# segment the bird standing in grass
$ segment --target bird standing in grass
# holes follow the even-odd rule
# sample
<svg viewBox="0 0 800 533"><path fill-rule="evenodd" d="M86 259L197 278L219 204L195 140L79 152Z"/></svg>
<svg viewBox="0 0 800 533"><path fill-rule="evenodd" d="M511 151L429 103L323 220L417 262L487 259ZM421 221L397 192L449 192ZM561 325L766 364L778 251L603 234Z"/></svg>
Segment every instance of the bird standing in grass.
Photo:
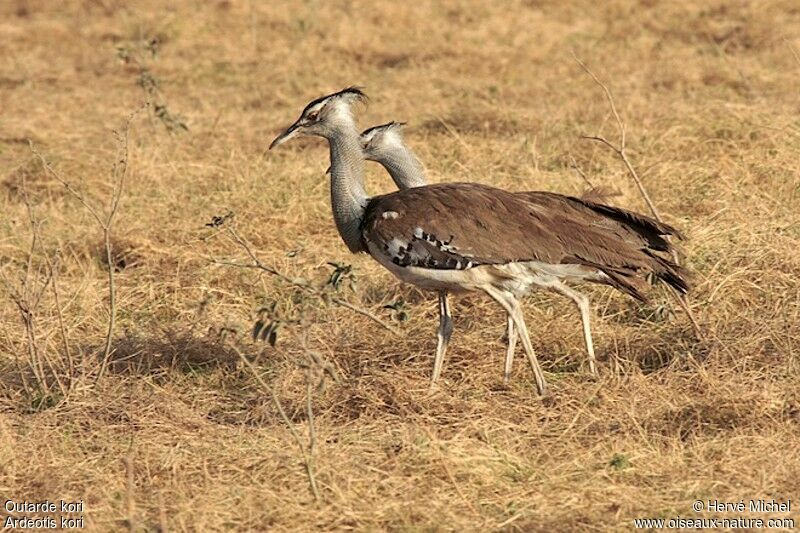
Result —
<svg viewBox="0 0 800 533"><path fill-rule="evenodd" d="M350 251L367 253L401 280L425 289L439 292L482 291L499 303L511 317L523 343L540 395L546 392L546 382L532 346L518 299L534 287L546 288L570 294L574 292L565 281L588 281L610 285L639 298L643 298L644 276L652 274L684 293L688 289L680 267L642 247L633 246L623 237L578 215L575 209L537 205L514 193L475 183L448 183L415 187L371 198L367 196L364 187L364 157L353 109L354 105L367 99L362 90L353 87L313 100L302 111L299 118L272 142L271 149L299 135L316 135L327 139L330 150L332 211L337 230ZM452 326L448 309L441 305L439 337L432 380L438 379Z"/></svg>
<svg viewBox="0 0 800 533"><path fill-rule="evenodd" d="M604 197L597 189L591 189L579 198L542 191L517 192L516 195L541 208L566 213L590 225L602 227L622 238L631 246L638 247L650 253L671 251L670 245L662 236L677 235L675 229L648 217L623 209L600 204L594 199ZM428 183L424 167L413 151L405 142L402 132L405 123L392 121L388 123L372 127L362 132L360 138L365 159L376 162L383 166L400 190L424 186ZM588 298L564 285L556 285L552 290L570 298L577 306L581 316L590 372L596 376L595 354L591 335L590 318L591 313ZM504 367L504 385L509 382L518 335L512 317L507 315L507 352ZM441 291L439 297L440 308L448 309L447 292ZM641 291L629 291L635 298L642 299Z"/></svg>

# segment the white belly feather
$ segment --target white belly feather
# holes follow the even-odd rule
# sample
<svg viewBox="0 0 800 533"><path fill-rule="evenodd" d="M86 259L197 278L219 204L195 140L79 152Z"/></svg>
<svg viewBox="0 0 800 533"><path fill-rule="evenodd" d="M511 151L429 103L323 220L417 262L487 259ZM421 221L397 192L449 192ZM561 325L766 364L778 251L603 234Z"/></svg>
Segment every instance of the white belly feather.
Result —
<svg viewBox="0 0 800 533"><path fill-rule="evenodd" d="M489 285L509 291L518 296L526 295L533 287L547 288L559 281L587 281L602 282L608 279L604 273L596 269L578 264L552 264L533 261L528 261L496 265L482 265L460 270L454 269L437 269L396 265L380 247L368 242L368 248L371 255L400 280L424 289L435 290L445 290L450 292L477 291L483 286Z"/></svg>

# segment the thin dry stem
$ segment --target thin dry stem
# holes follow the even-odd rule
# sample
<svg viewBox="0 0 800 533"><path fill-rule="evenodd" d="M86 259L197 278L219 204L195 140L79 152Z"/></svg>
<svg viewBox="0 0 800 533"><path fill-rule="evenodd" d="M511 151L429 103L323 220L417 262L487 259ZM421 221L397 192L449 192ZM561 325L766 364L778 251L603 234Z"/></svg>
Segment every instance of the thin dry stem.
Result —
<svg viewBox="0 0 800 533"><path fill-rule="evenodd" d="M37 218L27 188L26 178L23 173L21 184L21 195L25 206L31 233L31 243L26 256L24 272L20 286L16 286L7 279L4 273L0 272L3 284L7 287L10 297L17 307L24 326L27 343L29 366L40 389L46 395L50 395L50 380L54 379L63 397L67 395L68 387L62 382L60 372L49 356L47 350L40 347L36 324L37 311L48 288L54 281L54 271L51 267L51 262L43 246L40 234L41 223ZM36 283L32 274L38 249L44 258L47 266L43 281ZM27 393L30 393L25 375L22 371L20 375ZM37 270L36 280L41 279L42 271L41 265ZM16 366L21 372L21 366ZM46 363L49 373L45 369Z"/></svg>
<svg viewBox="0 0 800 533"><path fill-rule="evenodd" d="M68 366L68 387L71 391L74 387L75 373L75 364L72 352L70 348L63 315L63 309L61 304L57 281L58 277L57 272L60 257L60 253L57 251L54 262L46 253L44 256L52 281L50 286L53 295L58 323L59 332L65 357L66 357Z"/></svg>
<svg viewBox="0 0 800 533"><path fill-rule="evenodd" d="M573 52L573 58L604 92L618 127L620 137L619 144L615 145L602 136L582 136L582 138L602 143L614 151L621 159L653 216L656 220L663 223L663 219L642 182L638 174L629 159L626 152L626 131L625 124L617 110L613 96L610 90ZM687 315L694 331L698 338L703 339L704 334L691 309L687 296L673 290L679 304ZM678 252L673 248L670 253L676 265L680 264Z"/></svg>
<svg viewBox="0 0 800 533"><path fill-rule="evenodd" d="M317 441L312 398L313 392L311 372L307 370L306 387L306 406L308 425L308 458L307 467L309 479L315 499L319 502L320 496L316 480L316 464L315 460L316 452L316 445Z"/></svg>
<svg viewBox="0 0 800 533"><path fill-rule="evenodd" d="M82 204L93 217L99 226L103 234L104 249L107 266L107 275L109 295L108 312L109 313L100 368L96 379L100 380L104 375L112 353L113 339L116 324L117 310L115 271L115 266L111 239L113 226L117 215L126 179L129 173L129 154L130 132L132 121L141 110L149 106L145 103L128 115L124 123L122 135L116 134L121 145L119 158L114 163L112 173L112 192L107 213L103 216L100 211L91 205L78 190L73 187L61 174L54 169L41 153L37 151L32 142L29 141L30 150L37 156L46 170L75 198Z"/></svg>
<svg viewBox="0 0 800 533"><path fill-rule="evenodd" d="M580 167L574 157L570 154L570 167L573 168L581 179L582 179L590 190L596 188Z"/></svg>
<svg viewBox="0 0 800 533"><path fill-rule="evenodd" d="M785 39L789 48L798 64L800 64L800 54L791 42L787 39Z"/></svg>
<svg viewBox="0 0 800 533"><path fill-rule="evenodd" d="M321 499L315 475L313 460L305 446L299 434L287 414L274 388L267 384L255 367L236 346L229 344L237 354L259 384L270 396L280 416L295 442L300 452L308 478L309 486L315 500L318 501Z"/></svg>
<svg viewBox="0 0 800 533"><path fill-rule="evenodd" d="M123 460L126 474L126 495L125 495L127 519L126 520L129 533L136 531L136 527L135 514L136 510L135 499L135 482L134 461L132 452L129 452Z"/></svg>

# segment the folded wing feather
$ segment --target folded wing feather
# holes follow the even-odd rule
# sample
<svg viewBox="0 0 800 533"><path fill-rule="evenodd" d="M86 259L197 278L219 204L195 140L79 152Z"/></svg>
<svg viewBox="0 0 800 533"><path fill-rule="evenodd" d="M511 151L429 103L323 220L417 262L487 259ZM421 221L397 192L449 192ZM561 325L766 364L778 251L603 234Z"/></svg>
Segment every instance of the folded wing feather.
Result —
<svg viewBox="0 0 800 533"><path fill-rule="evenodd" d="M552 193L529 193L522 195L474 183L450 183L409 189L373 198L367 207L362 233L365 240L374 244L398 265L438 269L463 269L481 265L531 261L553 264L579 264L594 267L618 279L652 272L669 282L666 278L681 279L683 272L669 261L653 254L654 251L670 251L672 245L662 236L677 233L674 228L629 211Z"/></svg>

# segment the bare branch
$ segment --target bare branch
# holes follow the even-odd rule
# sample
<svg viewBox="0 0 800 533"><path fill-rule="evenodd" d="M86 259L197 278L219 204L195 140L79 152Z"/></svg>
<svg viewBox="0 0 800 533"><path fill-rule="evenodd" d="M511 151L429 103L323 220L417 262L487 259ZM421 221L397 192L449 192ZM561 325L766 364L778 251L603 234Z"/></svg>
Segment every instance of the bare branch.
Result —
<svg viewBox="0 0 800 533"><path fill-rule="evenodd" d="M570 155L571 164L570 165L576 172L579 176L586 184L590 189L594 189L595 187L586 175L579 166L577 162L574 157Z"/></svg>
<svg viewBox="0 0 800 533"><path fill-rule="evenodd" d="M1 270L0 276L19 312L25 331L28 353L28 364L33 373L40 390L45 394L50 394L50 377L54 378L62 394L62 398L66 396L67 390L61 380L59 373L48 356L47 350L40 348L36 324L36 312L48 287L53 279L53 273L52 269L47 269L42 280L41 266L37 268L37 275L33 279L34 262L38 248L49 263L48 253L44 249L40 235L41 222L37 219L27 188L27 182L23 174L21 191L24 204L27 212L31 233L31 243L27 253L23 275L21 281L21 286L17 287L8 280ZM17 367L26 392L30 393L24 371L17 363ZM46 372L43 362L47 364L50 374Z"/></svg>
<svg viewBox="0 0 800 533"><path fill-rule="evenodd" d="M608 87L603 83L597 77L573 52L573 58L590 77L603 89L612 112L617 122L620 135L620 143L617 147L603 136L581 136L581 138L601 143L613 150L622 161L653 216L656 220L663 223L663 219L643 184L638 174L627 155L626 148L626 134L625 125L619 114L612 94ZM692 311L686 296L674 291L680 305L687 315L697 336L702 339L704 335ZM674 263L679 265L679 257L674 247L671 252Z"/></svg>
<svg viewBox="0 0 800 533"><path fill-rule="evenodd" d="M800 54L790 41L787 38L783 38L786 42L796 61L800 64Z"/></svg>
<svg viewBox="0 0 800 533"><path fill-rule="evenodd" d="M134 464L132 451L129 450L128 454L123 459L123 463L125 467L126 475L126 492L125 496L126 504L126 511L128 516L127 521L128 531L133 533L136 529L135 512L135 487Z"/></svg>
<svg viewBox="0 0 800 533"><path fill-rule="evenodd" d="M625 125L618 112L614 99L610 90L607 85L600 81L598 77L589 69L583 61L581 61L573 51L572 55L575 60L588 75L601 87L605 94L620 131L620 150L624 150L626 145L626 130Z"/></svg>
<svg viewBox="0 0 800 533"><path fill-rule="evenodd" d="M68 192L80 202L95 219L101 228L105 229L106 225L104 220L96 210L84 199L83 195L65 180L36 149L32 141L29 141L29 146L31 151L41 162L43 166L57 181L63 185Z"/></svg>
<svg viewBox="0 0 800 533"><path fill-rule="evenodd" d="M46 170L74 197L82 204L95 220L102 231L107 270L109 294L109 302L108 306L109 316L104 344L101 366L97 376L98 381L104 374L111 356L114 330L116 325L117 304L116 299L116 289L111 232L119 207L124 188L126 178L129 173L129 152L130 130L132 122L138 113L149 105L145 102L127 116L123 126L123 133L115 135L120 145L120 154L114 163L112 173L112 192L107 213L103 216L99 210L91 205L78 190L71 186L67 180L51 166L42 154L37 151L32 142L28 143L33 154L37 156Z"/></svg>
<svg viewBox="0 0 800 533"><path fill-rule="evenodd" d="M331 298L330 301L335 304L349 309L370 319L395 335L400 336L400 332L369 311L365 309L356 306L338 298Z"/></svg>
<svg viewBox="0 0 800 533"><path fill-rule="evenodd" d="M308 370L306 380L306 407L309 432L308 456L307 469L310 483L315 499L319 502L320 496L316 481L316 464L314 459L316 452L316 433L312 400L312 393L313 389L311 372Z"/></svg>
<svg viewBox="0 0 800 533"><path fill-rule="evenodd" d="M57 274L60 256L60 250L54 256L55 262L46 254L44 256L52 281L50 285L52 291L55 304L58 323L61 340L68 366L69 377L68 384L69 389L73 388L75 373L75 366L73 357L70 349L63 317L63 312L60 299L57 282Z"/></svg>
<svg viewBox="0 0 800 533"><path fill-rule="evenodd" d="M316 480L313 462L301 438L287 414L274 388L267 384L258 372L256 368L237 347L230 343L228 343L231 347L238 355L258 383L270 396L282 420L286 426L295 442L300 452L306 471L309 481L309 485L314 498L318 501L321 499Z"/></svg>
<svg viewBox="0 0 800 533"><path fill-rule="evenodd" d="M609 141L605 137L597 136L592 136L582 135L581 137L582 139L591 140L603 143L617 153L621 153L621 149Z"/></svg>

